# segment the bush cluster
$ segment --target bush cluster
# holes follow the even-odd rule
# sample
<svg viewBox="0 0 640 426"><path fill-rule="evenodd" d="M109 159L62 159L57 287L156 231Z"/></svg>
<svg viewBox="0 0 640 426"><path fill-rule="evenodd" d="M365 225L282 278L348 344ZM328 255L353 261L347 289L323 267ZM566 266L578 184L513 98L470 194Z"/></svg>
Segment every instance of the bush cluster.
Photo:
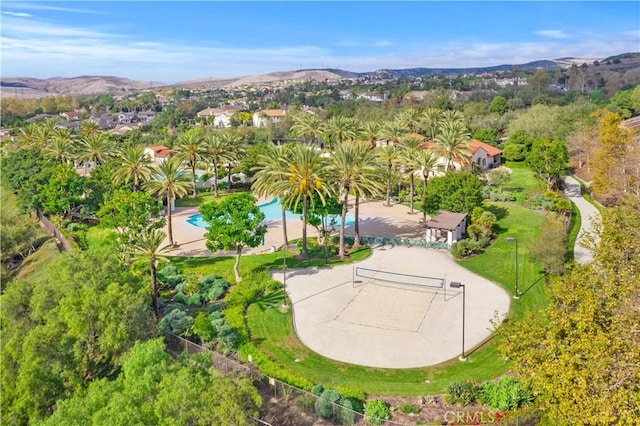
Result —
<svg viewBox="0 0 640 426"><path fill-rule="evenodd" d="M389 406L383 401L379 399L373 399L366 402L364 408L364 412L366 416L366 421L371 424L381 424L385 420L389 420L391 414Z"/></svg>
<svg viewBox="0 0 640 426"><path fill-rule="evenodd" d="M478 240L468 239L464 239L452 244L450 251L452 255L456 258L463 258L472 254L481 252L489 243L491 241L487 238L482 238Z"/></svg>
<svg viewBox="0 0 640 426"><path fill-rule="evenodd" d="M496 381L486 381L481 384L466 380L453 382L449 384L445 397L445 401L449 404L455 404L463 406L479 402L488 407L495 410L514 410L532 403L534 398L531 390L523 385L519 380L506 376L504 376Z"/></svg>
<svg viewBox="0 0 640 426"><path fill-rule="evenodd" d="M312 387L312 393L318 397L315 403L315 411L318 416L324 419L334 420L341 424L346 424L350 425L354 423L355 419L355 413L360 407L359 403L347 397L337 390L331 389L325 389L322 384L317 384Z"/></svg>

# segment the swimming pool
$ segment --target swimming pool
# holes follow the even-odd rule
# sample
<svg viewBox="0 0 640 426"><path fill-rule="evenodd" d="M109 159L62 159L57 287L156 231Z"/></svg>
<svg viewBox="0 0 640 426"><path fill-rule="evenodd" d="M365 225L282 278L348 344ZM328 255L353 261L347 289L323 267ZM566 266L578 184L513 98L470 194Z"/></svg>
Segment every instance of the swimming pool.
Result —
<svg viewBox="0 0 640 426"><path fill-rule="evenodd" d="M265 221L279 220L282 218L281 205L278 198L276 198L270 202L258 205L260 209L265 215ZM208 222L204 221L201 214L197 214L188 217L186 221L191 225L203 228L207 228ZM286 215L286 219L299 219L300 215L287 210ZM338 227L340 222L340 218L339 214L334 216L328 216L328 220L329 224L333 220L337 221L335 227ZM348 214L346 218L346 226L354 225L355 221L353 216Z"/></svg>

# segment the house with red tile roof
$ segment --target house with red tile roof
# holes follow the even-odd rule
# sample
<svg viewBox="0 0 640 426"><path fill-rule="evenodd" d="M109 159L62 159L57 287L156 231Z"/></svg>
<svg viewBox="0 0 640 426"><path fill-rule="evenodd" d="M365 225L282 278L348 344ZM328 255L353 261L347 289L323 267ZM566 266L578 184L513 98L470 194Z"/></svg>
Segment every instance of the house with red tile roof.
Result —
<svg viewBox="0 0 640 426"><path fill-rule="evenodd" d="M265 127L268 122L275 123L279 122L281 118L285 116L288 112L284 109L264 109L266 110L256 111L253 115L253 125L256 127Z"/></svg>
<svg viewBox="0 0 640 426"><path fill-rule="evenodd" d="M479 166L483 169L486 170L500 166L502 162L502 150L499 149L493 146L475 139L470 139L471 161L471 167Z"/></svg>
<svg viewBox="0 0 640 426"><path fill-rule="evenodd" d="M155 146L151 146L144 149L144 153L150 160L159 164L163 163L170 157L172 153L171 149L163 145L157 145Z"/></svg>

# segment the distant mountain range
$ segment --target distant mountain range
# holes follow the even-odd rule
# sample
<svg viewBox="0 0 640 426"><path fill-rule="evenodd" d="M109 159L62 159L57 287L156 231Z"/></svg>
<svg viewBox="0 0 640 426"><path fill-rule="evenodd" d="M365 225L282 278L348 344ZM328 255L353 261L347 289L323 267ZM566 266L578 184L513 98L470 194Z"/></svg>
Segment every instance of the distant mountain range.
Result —
<svg viewBox="0 0 640 426"><path fill-rule="evenodd" d="M354 72L337 69L308 69L276 72L255 76L245 76L234 78L207 78L185 81L172 84L157 82L141 81L112 76L84 76L69 78L55 77L47 79L39 79L27 77L7 78L0 78L0 96L5 97L17 97L28 98L59 95L68 95L121 94L146 90L176 87L193 88L197 87L220 88L231 88L247 85L273 84L286 81L323 80L335 80L344 78L387 77L391 78L432 76L441 75L446 76L466 74L488 73L511 70L517 68L523 70L539 69L552 70L566 68L574 64L586 64L590 67L594 67L594 61L598 61L598 71L603 72L640 68L640 53L626 53L606 58L561 58L553 60L540 60L517 65L507 64L487 67L383 69L370 72Z"/></svg>

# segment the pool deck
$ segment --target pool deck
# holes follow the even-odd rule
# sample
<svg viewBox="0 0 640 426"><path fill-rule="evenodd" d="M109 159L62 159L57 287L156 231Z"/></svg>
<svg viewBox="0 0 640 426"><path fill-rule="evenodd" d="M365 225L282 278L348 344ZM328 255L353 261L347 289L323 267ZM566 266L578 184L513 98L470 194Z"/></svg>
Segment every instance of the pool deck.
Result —
<svg viewBox="0 0 640 426"><path fill-rule="evenodd" d="M366 201L360 203L360 236L384 237L389 238L424 238L424 228L422 224L422 213L410 214L410 208L401 204L393 204L389 207L385 206L383 201ZM179 246L168 251L167 255L180 256L228 256L236 253L221 251L213 253L206 248L205 229L187 223L187 218L198 213L198 207L175 208L172 214L172 222L174 242ZM282 246L283 242L282 225L282 220L271 220L267 222L268 229L263 245L243 250L243 254L257 254L269 252ZM298 219L287 219L287 232L289 240L302 237L302 221ZM308 236L313 237L317 236L317 231L312 226L308 226ZM272 198L260 198L258 204L270 202ZM346 233L353 234L353 226L347 226ZM348 213L353 215L353 205ZM170 243L167 236L165 244Z"/></svg>

